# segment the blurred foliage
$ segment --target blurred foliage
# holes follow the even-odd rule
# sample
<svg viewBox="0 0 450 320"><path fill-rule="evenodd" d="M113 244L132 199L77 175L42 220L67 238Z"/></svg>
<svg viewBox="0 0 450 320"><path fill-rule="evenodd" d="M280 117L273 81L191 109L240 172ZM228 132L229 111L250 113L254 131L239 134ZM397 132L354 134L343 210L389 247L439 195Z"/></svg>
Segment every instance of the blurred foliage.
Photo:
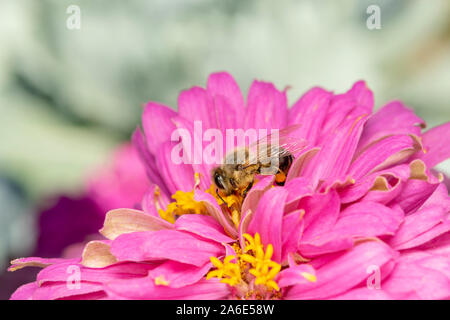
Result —
<svg viewBox="0 0 450 320"><path fill-rule="evenodd" d="M119 142L129 139L132 130L138 124L142 104L149 100L159 101L176 108L177 92L193 85L203 85L212 71L226 70L233 74L242 88L247 90L253 78L273 81L279 89L290 85L289 98L291 103L312 86L319 85L331 90L342 91L348 89L355 80L364 79L374 91L377 108L392 99L402 99L432 126L449 120L450 64L450 2L446 0L347 0L343 1L327 0L312 1L232 0L127 0L1 0L0 6L0 171L2 194L0 205L0 217L5 228L1 235L10 239L31 238L32 226L19 221L40 198L59 192L76 192L83 187L86 170L104 161ZM381 9L381 30L369 30L366 26L367 6L377 3ZM67 7L76 3L81 9L81 30L66 29ZM4 250L19 252L7 244L0 240ZM11 184L18 186L20 193L10 188ZM12 227L16 218L20 228Z"/></svg>

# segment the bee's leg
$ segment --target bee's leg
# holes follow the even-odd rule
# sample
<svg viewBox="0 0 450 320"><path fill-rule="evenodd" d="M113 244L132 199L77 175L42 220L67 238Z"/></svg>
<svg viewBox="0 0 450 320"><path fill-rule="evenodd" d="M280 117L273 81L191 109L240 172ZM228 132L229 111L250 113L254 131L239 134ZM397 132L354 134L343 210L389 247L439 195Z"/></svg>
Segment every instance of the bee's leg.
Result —
<svg viewBox="0 0 450 320"><path fill-rule="evenodd" d="M251 188L252 188L254 181L252 181L246 188L243 193L243 194L244 199Z"/></svg>
<svg viewBox="0 0 450 320"><path fill-rule="evenodd" d="M219 189L216 189L216 193L217 195L224 204L228 207L229 207L227 203L221 196L218 190Z"/></svg>

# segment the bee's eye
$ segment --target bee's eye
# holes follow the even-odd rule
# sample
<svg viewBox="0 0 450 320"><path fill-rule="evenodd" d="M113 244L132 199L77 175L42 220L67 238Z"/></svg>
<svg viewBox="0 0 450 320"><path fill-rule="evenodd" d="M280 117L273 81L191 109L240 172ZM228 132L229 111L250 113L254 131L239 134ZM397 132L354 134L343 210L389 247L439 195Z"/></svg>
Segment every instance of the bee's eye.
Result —
<svg viewBox="0 0 450 320"><path fill-rule="evenodd" d="M223 180L222 176L218 175L220 174L215 174L214 179L214 181L217 187L221 189L224 189Z"/></svg>
<svg viewBox="0 0 450 320"><path fill-rule="evenodd" d="M236 181L232 178L229 180L231 185L232 185L233 189L234 188L238 187L236 185Z"/></svg>

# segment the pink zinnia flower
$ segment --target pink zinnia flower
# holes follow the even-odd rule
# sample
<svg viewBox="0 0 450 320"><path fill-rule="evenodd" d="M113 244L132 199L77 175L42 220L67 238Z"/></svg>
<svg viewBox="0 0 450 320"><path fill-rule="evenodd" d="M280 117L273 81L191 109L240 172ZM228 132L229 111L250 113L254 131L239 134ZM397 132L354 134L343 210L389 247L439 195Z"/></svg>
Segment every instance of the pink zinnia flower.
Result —
<svg viewBox="0 0 450 320"><path fill-rule="evenodd" d="M291 107L287 107L286 93L278 90L270 83L255 81L250 88L246 104L235 81L226 72L210 75L206 89L195 87L180 94L178 112L159 104L149 102L143 114L143 133L138 129L132 137L144 162L152 186L144 197L141 210L118 209L108 212L101 233L106 239L88 243L80 259L56 260L29 258L13 260L12 270L29 265L47 266L38 274L37 281L19 288L11 298L18 299L104 298L133 299L382 299L444 299L450 297L450 217L450 200L441 174L435 175L429 169L450 156L450 148L443 137L448 135L450 122L421 134L425 123L399 101L393 101L372 114L373 95L363 82L357 82L347 93L335 95L320 88L311 89ZM224 134L227 129L272 129L301 124L294 136L307 142L303 151L297 155L290 169L284 186L274 186L274 176L260 177L245 198L233 194L220 200L210 179L211 164L174 164L170 156L175 143L170 138L175 129L184 128L194 137L201 135L193 121L201 121L204 129L219 128ZM67 268L78 270L76 282L68 283ZM205 144L194 144L193 157L204 151Z"/></svg>

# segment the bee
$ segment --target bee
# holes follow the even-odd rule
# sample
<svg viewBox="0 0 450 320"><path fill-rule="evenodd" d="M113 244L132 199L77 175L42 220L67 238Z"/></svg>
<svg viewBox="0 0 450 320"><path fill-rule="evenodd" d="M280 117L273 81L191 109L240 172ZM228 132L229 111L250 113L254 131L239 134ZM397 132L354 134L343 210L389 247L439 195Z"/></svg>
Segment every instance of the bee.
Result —
<svg viewBox="0 0 450 320"><path fill-rule="evenodd" d="M272 135L267 136L250 145L248 148L237 148L224 158L223 164L217 167L212 170L212 178L218 195L228 196L233 194L245 196L252 187L257 175L275 175L275 182L279 185L283 185L286 179L287 174L294 160L294 155L302 150L306 147L306 141L303 139L293 138L288 135L299 126L290 126L278 132L277 143L274 143Z"/></svg>

